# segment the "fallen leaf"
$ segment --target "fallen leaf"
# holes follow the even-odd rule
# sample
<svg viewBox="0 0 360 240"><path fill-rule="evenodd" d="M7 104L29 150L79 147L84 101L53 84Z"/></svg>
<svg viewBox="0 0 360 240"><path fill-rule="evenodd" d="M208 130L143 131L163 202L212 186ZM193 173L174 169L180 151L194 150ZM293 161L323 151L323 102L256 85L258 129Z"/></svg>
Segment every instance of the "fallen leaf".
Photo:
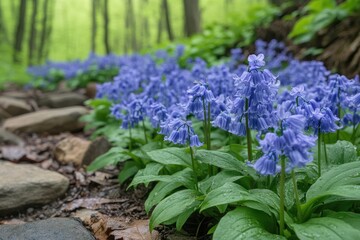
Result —
<svg viewBox="0 0 360 240"><path fill-rule="evenodd" d="M115 240L155 240L159 238L159 233L155 230L151 231L150 233L149 226L149 220L137 220L128 225L125 229L119 230L115 230L110 233L110 236Z"/></svg>
<svg viewBox="0 0 360 240"><path fill-rule="evenodd" d="M95 210L100 208L102 204L118 203L122 203L128 201L128 199L117 199L97 198L83 198L81 199L77 199L63 206L62 210L67 211L73 211L80 208L83 208Z"/></svg>
<svg viewBox="0 0 360 240"><path fill-rule="evenodd" d="M11 219L9 220L4 220L0 221L0 225L14 225L21 224L25 223L25 222L19 219Z"/></svg>
<svg viewBox="0 0 360 240"><path fill-rule="evenodd" d="M25 148L20 146L5 146L1 148L2 153L2 157L7 160L14 161L18 161L25 156L26 156L27 152Z"/></svg>

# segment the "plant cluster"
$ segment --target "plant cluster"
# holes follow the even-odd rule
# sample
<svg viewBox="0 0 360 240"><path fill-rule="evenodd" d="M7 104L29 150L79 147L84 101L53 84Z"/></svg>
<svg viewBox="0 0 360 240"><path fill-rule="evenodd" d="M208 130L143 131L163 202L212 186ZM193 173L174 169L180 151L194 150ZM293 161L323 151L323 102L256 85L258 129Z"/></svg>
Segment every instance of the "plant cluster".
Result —
<svg viewBox="0 0 360 240"><path fill-rule="evenodd" d="M360 8L360 0L347 0L343 1L339 4L334 0L311 0L306 5L303 10L304 14L298 19L289 35L289 37L294 39L294 42L298 44L303 43L310 42L317 33L321 30L329 26L336 21L340 21L350 16L359 12Z"/></svg>
<svg viewBox="0 0 360 240"><path fill-rule="evenodd" d="M227 63L210 67L200 58L193 60L188 68L180 68L178 61L183 51L182 47L178 48L174 56L161 52L155 56L144 56L133 59L129 57L113 81L98 85L97 99L88 103L95 110L84 118L90 128L96 129L93 135L105 135L115 145L110 151L96 159L88 170L92 171L110 164L123 163L119 176L119 182L131 181L128 187L135 187L141 183L153 188L145 201L145 209L150 215L150 229L162 224L175 224L178 231L186 227L187 223L199 219L196 234L202 229L213 235L213 239L324 239L355 239L359 235L360 163L356 146L359 146L359 130L360 84L358 78L352 79L328 71L320 61L295 61L282 44L275 41L268 43L257 41L257 53L244 58L241 49L232 50L232 56Z"/></svg>
<svg viewBox="0 0 360 240"><path fill-rule="evenodd" d="M111 54L103 56L98 56L94 54L90 54L87 59L82 61L78 60L67 62L57 62L47 61L44 65L36 66L32 66L28 68L28 72L33 78L29 85L32 87L51 90L56 88L60 81L65 80L67 81L67 85L71 88L85 87L88 83L93 82L101 83L110 81L119 73L119 69L123 64L123 63L128 61L126 56L119 56ZM135 54L132 58L137 58Z"/></svg>

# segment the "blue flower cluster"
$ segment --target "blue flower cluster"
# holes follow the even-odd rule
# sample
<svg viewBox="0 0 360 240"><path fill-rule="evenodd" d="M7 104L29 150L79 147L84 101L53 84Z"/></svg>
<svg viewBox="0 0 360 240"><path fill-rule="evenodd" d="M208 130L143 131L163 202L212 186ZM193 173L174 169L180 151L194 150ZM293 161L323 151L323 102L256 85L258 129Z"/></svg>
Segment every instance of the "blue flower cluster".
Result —
<svg viewBox="0 0 360 240"><path fill-rule="evenodd" d="M279 169L278 162L282 155L288 157L287 170L302 166L311 161L310 149L314 144L316 137L305 134L310 129L316 134L320 132L333 132L344 126L357 125L360 121L359 109L360 99L360 87L359 78L351 79L329 72L321 61L300 61L293 59L283 44L274 40L268 43L260 40L256 42L256 55L251 55L246 59L241 49L231 50L231 56L227 62L214 66L207 66L206 62L199 58L191 60L184 69L177 63L185 48L180 45L172 56L165 51L159 51L154 55L132 55L119 57L111 55L103 57L92 55L85 61L78 61L66 64L50 63L41 67L28 69L36 74L45 76L49 70L54 68L62 70L67 78L95 67L99 69L116 67L120 73L112 81L97 85L97 98L107 98L113 102L112 113L114 117L121 120L123 128L131 128L146 120L150 122L155 129L160 129L160 133L166 135L164 139L175 144L188 144L192 146L202 146L201 141L209 141L210 136L205 135L205 139L200 139L193 129L191 121L195 119L206 122L203 129L219 128L236 135L243 136L247 134L247 127L258 132L257 137L264 155L255 163L251 163L260 174L275 174Z"/></svg>

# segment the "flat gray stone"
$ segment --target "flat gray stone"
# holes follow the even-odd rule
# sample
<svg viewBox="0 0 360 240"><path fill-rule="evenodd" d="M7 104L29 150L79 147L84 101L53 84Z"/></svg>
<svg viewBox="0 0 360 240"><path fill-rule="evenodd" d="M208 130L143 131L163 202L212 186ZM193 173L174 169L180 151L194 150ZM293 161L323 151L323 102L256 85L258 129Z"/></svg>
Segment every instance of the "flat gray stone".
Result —
<svg viewBox="0 0 360 240"><path fill-rule="evenodd" d="M3 225L0 226L0 240L96 240L93 236L79 221L69 218L52 218L50 219L44 220L28 223L23 224Z"/></svg>
<svg viewBox="0 0 360 240"><path fill-rule="evenodd" d="M0 214L6 214L23 208L28 206L45 204L50 202L63 195L66 191L69 185L69 181L68 178L56 172L45 170L33 165L27 164L16 164L4 161L0 161Z"/></svg>
<svg viewBox="0 0 360 240"><path fill-rule="evenodd" d="M13 132L17 131L19 132L38 133L42 133L46 132L51 133L58 133L66 131L73 131L81 129L84 125L77 120L89 111L84 107L78 106L76 107L71 107L56 109L41 110L36 112L21 115L21 116L10 118L4 121L3 127L8 130Z"/></svg>
<svg viewBox="0 0 360 240"><path fill-rule="evenodd" d="M17 116L23 114L28 113L32 111L31 106L29 105L23 100L7 97L0 97L0 108L1 108L3 112L5 112L11 116Z"/></svg>
<svg viewBox="0 0 360 240"><path fill-rule="evenodd" d="M87 98L83 95L78 93L68 92L70 93L53 93L49 94L42 98L38 102L40 106L46 106L52 108L60 108L74 106L79 106L83 105L83 104L86 99Z"/></svg>

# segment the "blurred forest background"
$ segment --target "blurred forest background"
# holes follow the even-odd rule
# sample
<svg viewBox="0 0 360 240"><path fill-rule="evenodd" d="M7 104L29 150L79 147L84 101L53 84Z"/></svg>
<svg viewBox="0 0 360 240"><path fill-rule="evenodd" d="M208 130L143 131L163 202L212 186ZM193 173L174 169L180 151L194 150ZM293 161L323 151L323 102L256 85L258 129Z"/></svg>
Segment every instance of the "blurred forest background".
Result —
<svg viewBox="0 0 360 240"><path fill-rule="evenodd" d="M171 41L189 41L184 38L197 33L216 23L224 24L233 23L241 19L246 21L248 9L255 6L263 8L269 3L265 0L175 0L55 0L0 0L0 78L4 80L9 79L16 81L25 81L28 76L24 73L27 66L40 64L49 59L55 61L62 61L85 58L92 52L102 55L110 53L123 54L139 51L144 52L148 50L163 46Z"/></svg>

